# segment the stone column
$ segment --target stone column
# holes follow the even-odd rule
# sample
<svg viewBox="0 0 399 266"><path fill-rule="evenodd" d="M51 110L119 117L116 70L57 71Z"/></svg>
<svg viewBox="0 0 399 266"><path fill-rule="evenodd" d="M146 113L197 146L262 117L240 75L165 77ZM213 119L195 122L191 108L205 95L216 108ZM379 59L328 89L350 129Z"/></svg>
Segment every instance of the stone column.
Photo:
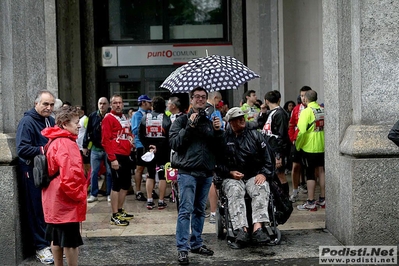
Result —
<svg viewBox="0 0 399 266"><path fill-rule="evenodd" d="M0 207L0 243L7 243L0 246L1 265L18 265L30 250L24 250L22 239L29 239L23 233L24 219L20 219L20 201L16 170L13 162L16 157L15 134L18 123L25 111L33 107L36 93L41 89L47 89L58 95L56 34L55 13L55 0L1 0L0 5L0 122L0 174L1 178L0 187L0 193L2 200Z"/></svg>
<svg viewBox="0 0 399 266"><path fill-rule="evenodd" d="M83 90L85 94L87 116L90 112L87 110L98 110L97 102L98 98L105 95L99 96L97 92L98 72L98 67L100 64L100 60L96 60L96 54L100 49L95 47L95 39L94 32L95 28L94 23L94 5L93 0L87 0L81 2L81 9L80 11L82 15L81 27L82 33L82 49L83 53L82 58L83 58L82 63L83 68L82 70Z"/></svg>
<svg viewBox="0 0 399 266"><path fill-rule="evenodd" d="M69 101L73 105L79 105L83 103L82 78L81 28L80 9L80 2L84 3L86 1L68 0L64 0L62 1L56 1L57 7L57 31L58 53L59 85L60 99L63 101Z"/></svg>
<svg viewBox="0 0 399 266"><path fill-rule="evenodd" d="M388 131L398 118L398 89L399 61L397 17L399 13L399 1L323 0L323 32L324 88L326 103L326 143L326 227L338 240L347 245L396 245L399 240L398 222L399 218L398 206L399 198L399 162L398 158L399 148L387 139Z"/></svg>
<svg viewBox="0 0 399 266"><path fill-rule="evenodd" d="M280 74L279 33L279 25L278 21L279 11L279 0L252 0L250 1L246 1L246 15L247 19L246 28L246 43L247 41L248 67L250 68L260 75L260 79L251 80L248 84L248 89L256 90L258 99L262 100L266 92L272 90L280 90Z"/></svg>

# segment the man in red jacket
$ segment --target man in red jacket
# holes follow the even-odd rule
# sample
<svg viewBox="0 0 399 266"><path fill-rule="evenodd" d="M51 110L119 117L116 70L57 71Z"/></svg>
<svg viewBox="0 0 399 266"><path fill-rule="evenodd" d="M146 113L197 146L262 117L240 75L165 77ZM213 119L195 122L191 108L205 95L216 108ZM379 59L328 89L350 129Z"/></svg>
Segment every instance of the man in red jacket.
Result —
<svg viewBox="0 0 399 266"><path fill-rule="evenodd" d="M123 98L119 95L114 95L111 99L111 112L105 116L102 122L102 145L104 148L108 158L111 167L112 177L111 201L112 215L110 223L113 225L124 226L130 225L128 220L133 219L133 215L126 213L123 206L127 192L131 185L131 177L130 156L132 148L134 148L134 138L130 129L130 123L123 113Z"/></svg>
<svg viewBox="0 0 399 266"><path fill-rule="evenodd" d="M293 145L291 151L292 168L291 175L292 175L293 191L292 195L290 197L290 201L295 202L298 198L298 191L301 174L302 169L301 166L301 161L300 152L295 149L295 143L298 133L297 125L301 111L306 108L305 97L305 92L312 89L308 86L303 86L300 90L301 103L295 106L291 113L291 117L289 123L288 129L288 133L290 140ZM303 190L304 193L307 193L307 191Z"/></svg>

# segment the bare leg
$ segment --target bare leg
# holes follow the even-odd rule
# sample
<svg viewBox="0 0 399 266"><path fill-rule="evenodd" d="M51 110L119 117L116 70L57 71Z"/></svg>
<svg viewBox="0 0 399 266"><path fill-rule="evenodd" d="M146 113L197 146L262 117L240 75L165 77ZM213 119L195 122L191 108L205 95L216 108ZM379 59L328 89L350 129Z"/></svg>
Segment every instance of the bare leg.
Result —
<svg viewBox="0 0 399 266"><path fill-rule="evenodd" d="M262 227L262 223L258 222L256 223L254 223L253 226L253 232L254 232L260 228Z"/></svg>
<svg viewBox="0 0 399 266"><path fill-rule="evenodd" d="M292 178L293 189L296 189L297 191L299 184L300 180L301 168L301 164L296 162L293 162L292 166L292 170L291 174Z"/></svg>
<svg viewBox="0 0 399 266"><path fill-rule="evenodd" d="M208 197L209 199L210 205L210 209L211 213L215 213L217 208L217 204L218 198L216 190L216 188L212 182L212 184L210 188Z"/></svg>
<svg viewBox="0 0 399 266"><path fill-rule="evenodd" d="M118 196L118 206L117 204L118 209L124 208L123 207L127 193L127 190L125 190L121 189Z"/></svg>
<svg viewBox="0 0 399 266"><path fill-rule="evenodd" d="M308 197L309 200L314 200L315 198L315 191L316 181L314 180L307 180Z"/></svg>
<svg viewBox="0 0 399 266"><path fill-rule="evenodd" d="M54 261L54 265L57 266L63 266L63 249L59 246L57 246L53 245L53 242L51 242L51 250L53 254Z"/></svg>
<svg viewBox="0 0 399 266"><path fill-rule="evenodd" d="M159 200L164 200L165 195L166 191L166 180L160 180L159 183Z"/></svg>
<svg viewBox="0 0 399 266"><path fill-rule="evenodd" d="M135 176L135 185L136 193L140 191L141 191L142 173L143 175L144 169L146 167L142 166L138 166L136 167Z"/></svg>
<svg viewBox="0 0 399 266"><path fill-rule="evenodd" d="M111 191L111 205L112 213L117 213L118 211L118 206L119 192L112 190Z"/></svg>
<svg viewBox="0 0 399 266"><path fill-rule="evenodd" d="M77 266L78 264L78 257L79 251L78 247L74 248L68 248L66 247L64 248L67 262L68 266Z"/></svg>
<svg viewBox="0 0 399 266"><path fill-rule="evenodd" d="M147 177L146 182L146 188L147 194L147 198L152 198L152 191L154 187L155 184L155 180Z"/></svg>

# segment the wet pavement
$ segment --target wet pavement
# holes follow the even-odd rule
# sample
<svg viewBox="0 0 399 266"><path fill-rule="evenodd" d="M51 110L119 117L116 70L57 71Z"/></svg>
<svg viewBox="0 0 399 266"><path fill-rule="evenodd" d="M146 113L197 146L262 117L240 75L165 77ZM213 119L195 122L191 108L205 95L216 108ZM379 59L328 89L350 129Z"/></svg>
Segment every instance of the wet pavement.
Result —
<svg viewBox="0 0 399 266"><path fill-rule="evenodd" d="M125 210L135 215L129 226L120 226L110 225L110 204L103 195L96 201L88 204L86 221L82 223L82 236L85 244L80 247L79 265L177 265L177 253L175 243L175 236L177 213L175 203L167 202L169 206L163 210L147 210L145 202L137 201L134 195L128 195L125 204ZM204 244L215 251L214 256L208 257L189 253L190 265L318 265L318 246L323 245L341 245L330 233L325 230L325 209L319 208L317 212L299 211L295 208L306 200L307 194L300 194L299 200L293 204L294 210L289 220L283 225L278 226L282 234L282 242L276 246L263 246L259 247L253 246L238 250L234 250L228 247L226 240L219 240L216 236L215 224L211 224L207 218L204 227ZM36 265L43 265L32 256L24 261L19 266ZM287 174L287 179L291 179ZM65 260L63 265L67 265Z"/></svg>

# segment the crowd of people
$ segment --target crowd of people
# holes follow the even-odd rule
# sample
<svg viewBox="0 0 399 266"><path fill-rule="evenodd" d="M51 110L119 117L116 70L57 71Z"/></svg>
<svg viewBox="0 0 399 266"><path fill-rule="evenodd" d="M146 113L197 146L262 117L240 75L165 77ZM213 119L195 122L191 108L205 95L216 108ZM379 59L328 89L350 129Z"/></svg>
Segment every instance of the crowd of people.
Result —
<svg viewBox="0 0 399 266"><path fill-rule="evenodd" d="M215 223L218 195L213 179L216 172L223 180L222 189L229 201L229 211L233 228L237 236L236 241L242 247L249 242L266 243L270 240L264 228L269 224L268 205L270 190L268 182L276 175L284 193L290 194L286 173L291 172L293 189L289 200L297 201L300 188L309 195L305 204L297 206L298 210L316 211L318 206L325 208L324 170L324 108L317 104L317 93L308 86L300 88L300 102L287 101L284 107L280 106L281 94L276 90L265 93L263 102L258 100L255 91L250 90L245 93L239 107L229 108L228 102L223 100L220 92L210 92L199 86L189 92L189 107L185 109L180 98L173 95L167 101L159 96L150 97L143 95L137 98L138 110L131 109L124 115L123 97L115 94L108 100L105 96L98 99L98 109L87 116L84 106L74 106L58 99L49 91L40 91L35 99L34 107L26 113L19 123L16 137L20 175L25 191L29 227L38 259L45 264L61 265L64 253L69 265L77 265L78 247L83 244L79 229L79 223L85 220L87 204L98 200L100 171L104 169L106 196L111 206L110 225L128 226L134 216L124 209L125 198L132 186L132 174L135 182L134 192L136 200L145 201L147 210L167 208L166 183L164 165L169 161L178 171L178 184L180 196L179 210L176 227L176 243L179 265L189 264L188 252L211 256L214 252L203 244L202 234L208 200L210 207L209 223ZM47 188L36 188L33 183L33 157L44 152L44 148L48 149L49 163L49 172L56 176ZM248 224L244 199L246 193L252 199L252 224ZM321 192L319 198L315 199L315 188L318 179ZM148 174L142 190L142 179L145 169ZM154 191L158 180L159 195ZM306 185L300 184L301 178L306 181Z"/></svg>

